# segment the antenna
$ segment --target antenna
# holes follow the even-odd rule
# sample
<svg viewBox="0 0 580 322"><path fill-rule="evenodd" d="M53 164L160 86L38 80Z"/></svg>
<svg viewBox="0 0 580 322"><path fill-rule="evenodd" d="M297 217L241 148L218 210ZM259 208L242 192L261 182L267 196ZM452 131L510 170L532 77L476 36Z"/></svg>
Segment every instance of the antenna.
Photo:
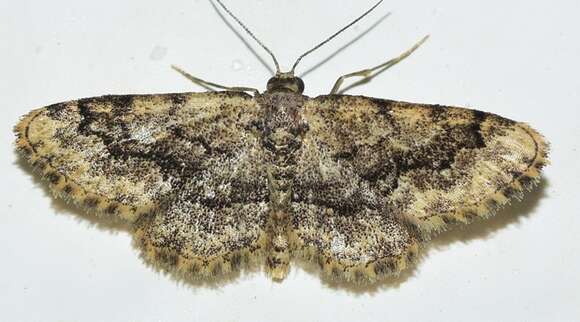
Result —
<svg viewBox="0 0 580 322"><path fill-rule="evenodd" d="M302 59L303 58L327 43L345 30L347 29L356 23L371 12L372 11L379 5L384 1L380 0L372 7L360 16L350 23L335 33L325 40L306 52L300 56L298 58L294 64L290 72L292 75L294 72L296 67Z"/></svg>
<svg viewBox="0 0 580 322"><path fill-rule="evenodd" d="M263 49L269 53L273 60L276 68L276 73L280 75L281 72L279 64L271 50L264 45L243 23L220 1L222 0L216 0L218 3L228 14L231 17L250 35Z"/></svg>

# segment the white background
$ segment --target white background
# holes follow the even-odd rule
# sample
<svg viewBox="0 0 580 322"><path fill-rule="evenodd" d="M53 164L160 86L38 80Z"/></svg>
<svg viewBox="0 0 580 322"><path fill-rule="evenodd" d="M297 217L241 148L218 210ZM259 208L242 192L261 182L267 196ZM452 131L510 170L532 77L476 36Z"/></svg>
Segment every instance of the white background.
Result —
<svg viewBox="0 0 580 322"><path fill-rule="evenodd" d="M330 287L313 274L295 266L284 283L275 283L259 272L213 288L180 284L143 264L127 232L89 219L76 209L53 199L44 186L15 155L11 127L29 110L60 101L107 94L202 91L168 68L174 63L200 77L226 84L264 88L270 74L226 24L207 1L64 1L0 1L1 172L0 217L0 321L580 321L580 210L578 199L580 180L580 63L580 2L575 0L453 1L386 1L375 13L302 62L298 74L314 66L360 35L389 11L393 15L304 78L307 96L327 93L338 75L374 65L401 53L426 33L433 36L415 55L365 86L354 89L349 93L401 100L472 107L530 123L552 142L551 163L539 188L492 219L446 233L436 239L419 264L398 279L374 289L360 290ZM285 70L300 54L371 6L373 0L355 1L260 0L242 1L224 0L275 53ZM269 65L270 58L248 40Z"/></svg>

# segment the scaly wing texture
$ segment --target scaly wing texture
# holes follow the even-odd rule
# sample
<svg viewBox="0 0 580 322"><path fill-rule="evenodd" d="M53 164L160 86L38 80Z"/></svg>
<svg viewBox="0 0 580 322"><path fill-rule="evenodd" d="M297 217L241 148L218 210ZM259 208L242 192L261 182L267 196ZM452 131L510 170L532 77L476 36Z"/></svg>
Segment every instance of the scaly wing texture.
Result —
<svg viewBox="0 0 580 322"><path fill-rule="evenodd" d="M452 222L467 222L476 217L484 217L538 180L540 170L547 161L547 144L539 134L528 126L492 114L467 109L434 105L426 105L352 96L329 95L311 99L304 106L303 116L310 128L305 137L301 155L297 158L298 166L293 193L294 229L296 246L304 257L317 262L329 274L351 280L372 280L391 273L397 273L416 257L419 245L433 234L445 228Z"/></svg>
<svg viewBox="0 0 580 322"><path fill-rule="evenodd" d="M258 141L249 129L252 122L258 117L259 109L253 98L245 94L223 92L219 93L188 93L178 94L107 96L70 101L35 110L23 118L16 128L18 148L49 182L50 187L56 194L98 213L107 213L135 223L135 239L142 248L147 259L168 268L208 275L229 270L242 262L246 255L260 252L259 242L267 211L268 191Z"/></svg>

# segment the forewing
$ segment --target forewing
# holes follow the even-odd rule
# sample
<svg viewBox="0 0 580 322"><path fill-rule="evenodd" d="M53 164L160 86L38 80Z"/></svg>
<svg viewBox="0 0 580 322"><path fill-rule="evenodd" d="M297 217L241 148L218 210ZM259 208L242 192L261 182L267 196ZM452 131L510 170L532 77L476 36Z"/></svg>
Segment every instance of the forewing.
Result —
<svg viewBox="0 0 580 322"><path fill-rule="evenodd" d="M309 125L298 161L298 171L295 181L293 206L299 214L294 226L301 247L320 253L328 263L338 263L337 267L348 273L347 277L363 269L371 277L381 273L385 266L395 272L404 266L404 257L414 257L417 241L426 238L433 232L444 228L452 221L467 222L474 217L489 215L493 210L536 180L547 156L547 145L541 136L528 126L491 114L473 110L435 105L424 105L354 96L330 95L309 100L304 107L303 116Z"/></svg>
<svg viewBox="0 0 580 322"><path fill-rule="evenodd" d="M158 205L163 198L184 183L184 179L209 171L217 165L219 157L238 155L247 148L249 140L239 135L247 119L255 117L256 106L252 98L247 96L219 93L183 93L185 94L108 96L84 99L57 104L36 110L24 117L16 127L18 149L41 171L53 190L85 206L99 210L119 213L122 217L133 219L139 211L144 212ZM242 113L246 120L238 118Z"/></svg>

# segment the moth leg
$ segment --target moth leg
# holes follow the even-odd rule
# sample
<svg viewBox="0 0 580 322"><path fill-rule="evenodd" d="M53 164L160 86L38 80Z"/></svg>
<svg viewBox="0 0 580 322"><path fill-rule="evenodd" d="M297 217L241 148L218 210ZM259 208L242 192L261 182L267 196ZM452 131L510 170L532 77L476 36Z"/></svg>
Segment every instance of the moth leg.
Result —
<svg viewBox="0 0 580 322"><path fill-rule="evenodd" d="M341 86L344 80L348 78L355 77L363 77L362 79L352 84L340 92L343 92L351 88L368 82L381 73L403 60L409 56L423 44L429 37L428 35L424 37L412 47L397 57L389 60L386 62L371 68L365 69L340 76L335 83L330 93L331 94L338 94Z"/></svg>
<svg viewBox="0 0 580 322"><path fill-rule="evenodd" d="M221 85L203 80L192 75L183 70L175 65L171 65L172 69L180 73L180 74L196 84L200 85L210 91L215 91L215 88L228 90L228 91L251 92L255 94L259 94L259 91L257 89L246 87L230 87Z"/></svg>

